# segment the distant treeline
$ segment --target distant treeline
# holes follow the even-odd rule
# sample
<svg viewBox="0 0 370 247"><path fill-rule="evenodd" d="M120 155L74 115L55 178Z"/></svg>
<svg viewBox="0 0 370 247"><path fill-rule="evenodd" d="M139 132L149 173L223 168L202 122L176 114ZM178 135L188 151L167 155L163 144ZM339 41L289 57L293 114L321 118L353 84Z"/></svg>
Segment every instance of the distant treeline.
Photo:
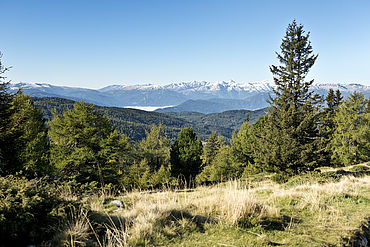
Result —
<svg viewBox="0 0 370 247"><path fill-rule="evenodd" d="M211 132L213 131L227 139L231 139L234 130L238 130L244 121L247 114L249 114L251 123L256 122L260 116L265 115L268 109L263 109L254 111L244 110L234 110L221 113L205 114L194 112L168 113L164 114L163 113L149 112L133 109L114 107L104 107L95 105L94 109L101 112L109 118L114 128L121 133L126 134L132 141L139 141L145 137L145 131L149 131L152 125L163 125L164 131L166 135L170 140L174 140L182 128L187 127L192 127L202 141L206 141ZM61 114L69 108L73 110L74 101L66 99L53 97L32 97L35 107L40 108L44 118L49 122L52 118L52 113L54 109Z"/></svg>

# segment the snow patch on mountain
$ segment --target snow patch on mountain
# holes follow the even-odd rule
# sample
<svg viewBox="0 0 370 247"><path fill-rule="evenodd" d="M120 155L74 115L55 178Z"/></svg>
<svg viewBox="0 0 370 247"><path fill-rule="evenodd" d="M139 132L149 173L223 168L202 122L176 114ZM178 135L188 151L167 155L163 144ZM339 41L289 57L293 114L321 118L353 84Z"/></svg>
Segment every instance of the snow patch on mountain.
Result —
<svg viewBox="0 0 370 247"><path fill-rule="evenodd" d="M151 84L137 85L112 85L98 89L92 89L62 86L57 86L46 83L27 83L23 82L10 84L10 88L14 92L21 87L24 93L31 96L40 97L58 97L87 102L103 106L109 106L124 107L128 106L137 107L159 107L173 105L177 106L189 100L206 100L218 103L223 102L223 104L232 107L231 109L254 109L261 108L266 106L266 100L272 91L277 86L271 81L261 81L257 82L239 83L231 80L229 81L219 81L213 82L199 81L183 82L166 85L155 85ZM365 97L370 97L370 87L356 83L347 84L337 83L316 83L312 85L311 90L325 96L329 89L340 90L345 97L355 91L364 93Z"/></svg>
<svg viewBox="0 0 370 247"><path fill-rule="evenodd" d="M119 85L119 84L107 86L97 90L95 90L103 93L107 92L123 90L123 91L138 90L148 91L153 90L167 90L181 92L207 92L211 94L214 92L270 92L276 87L273 82L268 80L262 81L242 83L238 83L232 80L228 81L219 81L215 82L197 81L174 83L162 86L162 85L147 84L129 85ZM336 90L338 89L345 92L350 92L357 91L361 92L370 90L370 86L368 86L356 83L347 84L339 83L314 83L311 87L312 90L327 90L331 89ZM58 89L56 88L74 90L72 89L95 91L92 89L76 87L60 86L56 86L46 83L40 83L38 82L34 83L20 82L10 84L10 89L15 90L19 88L28 89Z"/></svg>
<svg viewBox="0 0 370 247"><path fill-rule="evenodd" d="M319 90L317 89L326 90L332 89L335 90L339 90L342 92L355 92L353 91L361 92L370 91L370 86L368 86L356 83L347 84L335 83L314 83L311 87L312 90Z"/></svg>

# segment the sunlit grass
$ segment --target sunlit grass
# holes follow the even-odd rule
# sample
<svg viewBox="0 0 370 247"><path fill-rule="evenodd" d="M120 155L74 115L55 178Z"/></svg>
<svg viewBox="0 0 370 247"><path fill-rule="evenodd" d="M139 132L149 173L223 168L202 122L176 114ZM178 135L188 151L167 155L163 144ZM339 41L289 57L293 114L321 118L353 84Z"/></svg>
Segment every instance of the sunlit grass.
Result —
<svg viewBox="0 0 370 247"><path fill-rule="evenodd" d="M74 236L79 240L86 231L90 232L90 238L95 236L97 245L108 246L264 246L282 244L289 246L333 246L342 245L359 227L370 214L370 176L361 176L355 177L347 175L335 182L319 183L315 180L302 182L295 185L279 184L272 182L269 178L243 181L231 181L208 187L202 186L194 189L151 191L136 191L116 196L112 193L102 193L83 199L85 205L92 213L90 225L98 228L97 234L88 229L83 221L84 215L80 215L82 222L73 221L70 228L65 228L64 236ZM108 203L114 199L119 199L124 203L124 207L120 208ZM72 232L81 232L80 236Z"/></svg>

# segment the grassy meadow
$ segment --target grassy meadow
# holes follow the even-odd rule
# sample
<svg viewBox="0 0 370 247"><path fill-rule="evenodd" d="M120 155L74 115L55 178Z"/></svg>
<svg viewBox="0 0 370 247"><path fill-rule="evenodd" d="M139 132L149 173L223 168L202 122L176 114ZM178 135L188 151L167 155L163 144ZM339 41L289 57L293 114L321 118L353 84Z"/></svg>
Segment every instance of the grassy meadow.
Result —
<svg viewBox="0 0 370 247"><path fill-rule="evenodd" d="M370 199L370 163L338 169L324 168L319 172L294 177L284 184L278 184L270 180L268 176L259 175L251 176L246 179L225 182L215 185L182 190L164 189L160 191L137 191L125 193L115 193L106 191L83 198L81 207L70 207L72 214L66 218L64 223L59 225L58 233L53 240L54 244L68 246L361 246L361 236L369 235ZM79 200L66 190L63 195L68 201ZM116 199L123 201L123 207L118 207L110 202Z"/></svg>

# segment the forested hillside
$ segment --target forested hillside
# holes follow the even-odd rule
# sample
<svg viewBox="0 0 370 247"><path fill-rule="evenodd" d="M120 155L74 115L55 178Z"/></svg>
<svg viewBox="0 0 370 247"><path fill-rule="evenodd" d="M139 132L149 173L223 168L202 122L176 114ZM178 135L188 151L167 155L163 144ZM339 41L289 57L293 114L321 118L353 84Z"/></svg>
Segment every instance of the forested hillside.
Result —
<svg viewBox="0 0 370 247"><path fill-rule="evenodd" d="M165 113L149 112L136 109L113 107L104 107L95 105L94 108L102 113L110 119L113 126L120 132L125 134L134 141L140 140L145 137L145 131L149 131L153 124L157 125L162 124L168 138L173 139L177 136L181 129L185 127L192 127L202 140L206 140L213 130L220 135L230 139L234 130L239 128L245 120L247 114L249 114L252 123L258 120L258 118L266 113L266 109L263 109L255 111L241 110L227 111L222 113L204 114L192 112L174 113ZM66 99L53 97L41 97L43 98L33 97L35 107L41 108L44 118L48 121L52 119L52 112L54 109L60 114L68 109L73 109L74 101Z"/></svg>
<svg viewBox="0 0 370 247"><path fill-rule="evenodd" d="M247 114L249 115L249 122L252 124L256 122L259 118L267 113L267 108L257 110L253 111L247 110L232 110L219 113L204 114L196 112L169 112L164 114L183 119L192 123L195 125L200 125L221 126L230 129L240 129L241 125L245 122Z"/></svg>

